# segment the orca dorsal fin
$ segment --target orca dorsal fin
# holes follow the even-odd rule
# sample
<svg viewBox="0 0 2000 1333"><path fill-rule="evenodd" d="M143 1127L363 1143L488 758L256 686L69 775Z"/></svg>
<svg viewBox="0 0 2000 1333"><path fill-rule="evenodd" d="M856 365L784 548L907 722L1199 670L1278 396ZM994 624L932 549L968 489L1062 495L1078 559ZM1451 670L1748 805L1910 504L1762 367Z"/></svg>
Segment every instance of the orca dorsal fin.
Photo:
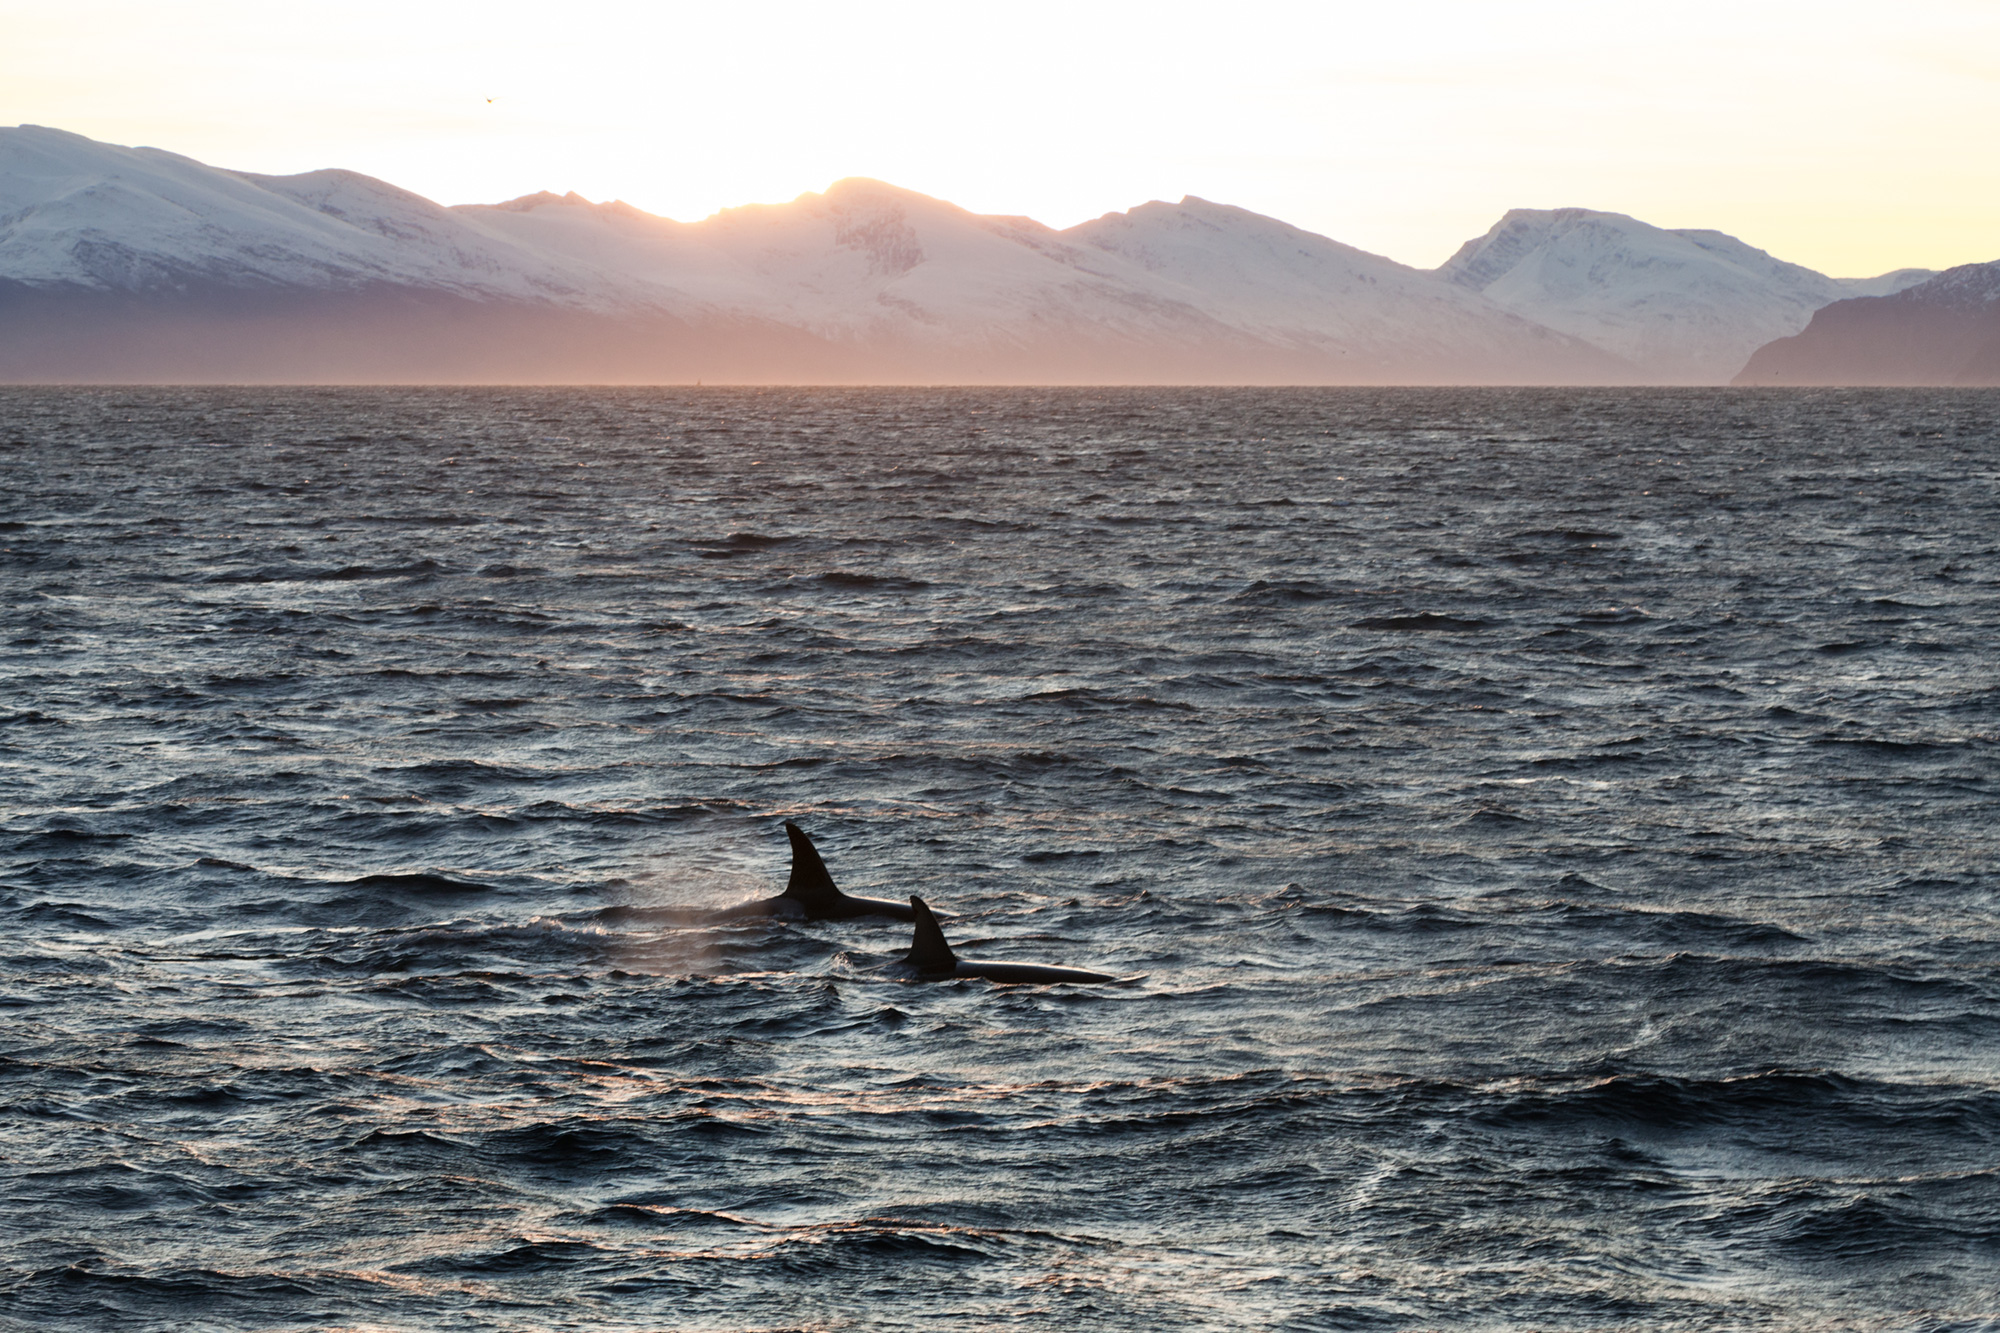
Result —
<svg viewBox="0 0 2000 1333"><path fill-rule="evenodd" d="M956 970L957 961L934 915L920 897L912 895L910 899L914 914L914 930L912 947L904 960L913 965L920 974L947 974Z"/></svg>
<svg viewBox="0 0 2000 1333"><path fill-rule="evenodd" d="M839 901L844 895L837 887L812 841L795 823L788 820L784 823L790 842L792 857L789 880L782 896L793 899L810 909L827 906Z"/></svg>

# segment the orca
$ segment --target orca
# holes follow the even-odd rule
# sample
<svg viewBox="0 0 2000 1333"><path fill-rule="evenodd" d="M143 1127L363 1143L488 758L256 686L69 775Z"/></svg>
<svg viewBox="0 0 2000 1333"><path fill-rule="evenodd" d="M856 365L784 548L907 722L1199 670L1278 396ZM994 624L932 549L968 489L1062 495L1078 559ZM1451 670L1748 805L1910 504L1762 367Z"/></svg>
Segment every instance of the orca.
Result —
<svg viewBox="0 0 2000 1333"><path fill-rule="evenodd" d="M904 961L914 967L919 981L937 981L965 977L978 977L998 982L1028 984L1101 984L1127 980L1113 975L1066 967L957 958L946 940L935 916L919 896L911 895L910 903L914 921L913 944Z"/></svg>
<svg viewBox="0 0 2000 1333"><path fill-rule="evenodd" d="M790 841L792 859L787 889L776 897L756 900L722 911L728 917L770 915L809 920L844 920L867 916L883 916L906 921L915 920L913 908L892 900L854 897L838 889L810 837L792 821L783 822Z"/></svg>

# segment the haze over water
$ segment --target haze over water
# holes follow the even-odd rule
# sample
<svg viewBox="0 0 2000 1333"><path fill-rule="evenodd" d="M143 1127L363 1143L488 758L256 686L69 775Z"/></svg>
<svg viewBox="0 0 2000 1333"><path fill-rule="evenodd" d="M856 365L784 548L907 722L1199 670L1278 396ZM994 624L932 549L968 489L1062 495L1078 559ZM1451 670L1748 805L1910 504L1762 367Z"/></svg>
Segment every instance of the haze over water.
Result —
<svg viewBox="0 0 2000 1333"><path fill-rule="evenodd" d="M0 778L0 1327L249 1329L1284 1328L1989 1328L2000 1322L2000 912L1995 785L2000 712L2000 394L1929 392L1 390ZM807 827L850 893L926 896L963 952L1145 974L1108 989L899 980L907 925L706 920L702 912L782 887L787 817Z"/></svg>

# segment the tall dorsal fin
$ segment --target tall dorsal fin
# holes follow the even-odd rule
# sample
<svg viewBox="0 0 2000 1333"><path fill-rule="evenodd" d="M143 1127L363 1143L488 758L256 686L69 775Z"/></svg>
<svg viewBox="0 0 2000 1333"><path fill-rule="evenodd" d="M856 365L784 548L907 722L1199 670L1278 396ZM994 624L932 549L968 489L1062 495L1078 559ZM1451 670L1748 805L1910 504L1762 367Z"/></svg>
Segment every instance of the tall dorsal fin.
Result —
<svg viewBox="0 0 2000 1333"><path fill-rule="evenodd" d="M920 974L952 973L957 968L957 961L934 915L920 897L912 895L910 899L914 913L914 930L912 947L904 960L912 964Z"/></svg>
<svg viewBox="0 0 2000 1333"><path fill-rule="evenodd" d="M789 880L783 896L794 899L810 908L835 903L844 896L835 884L810 838L794 823L788 820L784 823L790 842L792 858Z"/></svg>

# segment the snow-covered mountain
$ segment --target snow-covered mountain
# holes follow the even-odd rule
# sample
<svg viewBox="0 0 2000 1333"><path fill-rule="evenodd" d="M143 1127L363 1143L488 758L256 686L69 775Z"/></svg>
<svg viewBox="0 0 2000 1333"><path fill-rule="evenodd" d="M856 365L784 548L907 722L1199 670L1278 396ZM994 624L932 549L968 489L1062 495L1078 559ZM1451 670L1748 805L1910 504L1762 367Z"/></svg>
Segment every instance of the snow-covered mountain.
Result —
<svg viewBox="0 0 2000 1333"><path fill-rule="evenodd" d="M202 285L330 290L381 284L415 286L479 299L580 301L614 287L608 275L553 266L546 258L468 224L453 211L371 178L340 170L277 178L222 171L164 150L123 148L48 128L0 129L0 279L42 287L70 285L102 291L166 293Z"/></svg>
<svg viewBox="0 0 2000 1333"><path fill-rule="evenodd" d="M1247 212L1192 199L1115 214L1062 233L1023 218L987 217L875 181L849 180L786 204L729 209L699 223L674 222L625 206L543 194L493 206L447 208L345 170L275 178L217 169L165 151L110 146L60 131L25 126L0 133L0 317L32 310L40 328L74 328L70 339L39 337L30 371L49 372L61 346L180 355L178 366L205 347L255 350L246 378L317 376L283 349L322 358L351 342L339 378L383 361L412 376L473 374L466 338L505 356L494 377L954 380L1313 382L1599 382L1631 375L1616 359L1418 271ZM561 364L537 362L535 345L566 348Z"/></svg>
<svg viewBox="0 0 2000 1333"><path fill-rule="evenodd" d="M693 223L547 192L496 205L444 207L378 180L340 169L277 177L223 170L162 150L113 146L55 129L0 129L0 379L486 380L668 382L697 378L765 382L1590 383L1727 380L1756 346L1802 327L1814 309L1853 293L1846 286L1713 232L1667 232L1613 213L1516 211L1433 274L1252 213L1196 198L1151 203L1058 232L1026 218L982 215L876 181L852 179L784 204L737 207ZM1868 281L1890 291L1909 271Z"/></svg>
<svg viewBox="0 0 2000 1333"><path fill-rule="evenodd" d="M1227 365L1233 379L1261 361L1283 374L1347 380L1503 380L1621 374L1616 362L1421 272L1250 212L1195 199L1149 204L1059 232L1025 218L983 216L877 181L851 179L784 205L736 208L695 224L673 223L626 207L541 195L499 206L457 210L486 229L550 255L615 268L704 311L741 312L838 342L894 349L907 363L1019 363L1059 351L1064 359L1103 357L1122 349L1171 358L1175 366Z"/></svg>
<svg viewBox="0 0 2000 1333"><path fill-rule="evenodd" d="M1895 290L1929 276L1920 269L1844 282L1778 259L1720 231L1660 229L1625 215L1578 208L1509 211L1487 234L1468 242L1436 272L1442 277L1524 317L1580 338L1641 368L1649 380L1672 383L1717 383L1729 380L1757 347L1803 329L1816 309L1862 292Z"/></svg>
<svg viewBox="0 0 2000 1333"><path fill-rule="evenodd" d="M1175 205L1153 202L1124 213L1109 214L1061 233L1062 239L1144 271L1155 287L1267 342L1357 360L1372 354L1385 372L1396 364L1452 364L1465 380L1518 380L1524 353L1558 375L1557 365L1571 363L1575 343L1530 320L1506 314L1422 272L1251 212L1190 197ZM1628 377L1632 368L1601 357L1598 364L1581 367L1596 377Z"/></svg>

